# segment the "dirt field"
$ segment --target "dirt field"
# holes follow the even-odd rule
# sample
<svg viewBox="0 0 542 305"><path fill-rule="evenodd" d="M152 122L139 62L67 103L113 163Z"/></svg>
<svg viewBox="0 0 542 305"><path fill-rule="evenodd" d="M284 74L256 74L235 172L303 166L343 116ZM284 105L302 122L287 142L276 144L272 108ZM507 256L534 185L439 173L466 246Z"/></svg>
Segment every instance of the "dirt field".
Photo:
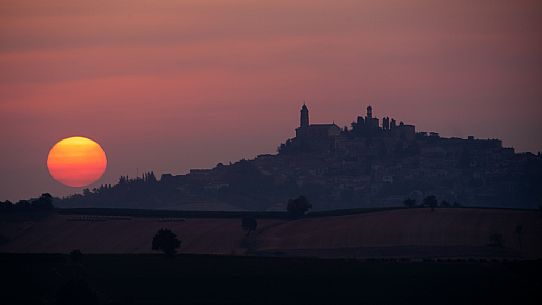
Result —
<svg viewBox="0 0 542 305"><path fill-rule="evenodd" d="M296 220L272 219L258 219L258 228L248 239L251 246L250 254L292 256L347 257L369 258L374 257L400 257L415 258L438 257L491 257L514 258L542 258L542 214L538 211L503 210L493 209L453 209L401 209L341 216L329 216ZM247 254L245 233L241 228L239 218L161 218L55 215L40 220L24 221L14 221L4 217L0 221L0 252L23 253L66 253L78 248L84 253L150 253L152 237L159 228L168 228L175 232L182 241L180 253ZM490 245L492 236L501 235L502 241L501 246Z"/></svg>

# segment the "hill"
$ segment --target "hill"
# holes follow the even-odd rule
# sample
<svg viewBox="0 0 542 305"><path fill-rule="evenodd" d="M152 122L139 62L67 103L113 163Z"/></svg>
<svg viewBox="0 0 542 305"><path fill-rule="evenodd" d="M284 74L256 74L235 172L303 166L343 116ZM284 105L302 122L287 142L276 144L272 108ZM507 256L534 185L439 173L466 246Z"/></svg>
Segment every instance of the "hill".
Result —
<svg viewBox="0 0 542 305"><path fill-rule="evenodd" d="M116 185L109 184L55 201L55 206L64 208L83 207L187 210L270 211L284 210L288 199L302 195L308 198L315 210L329 210L354 208L399 207L406 198L416 199L419 205L426 196L435 195L442 204L475 207L537 208L542 203L542 154L516 153L513 148L504 147L499 139L455 138L440 137L438 133L417 132L415 126L384 117L381 125L369 106L366 117L358 116L351 129L333 124L309 124L308 109L305 105L302 111L306 116L295 130L297 135L279 146L277 154L262 154L253 159L224 164L220 163L210 169L191 169L189 173L181 175L163 174L158 181L153 172L144 173L142 177L120 177Z"/></svg>
<svg viewBox="0 0 542 305"><path fill-rule="evenodd" d="M526 210L439 208L434 211L424 208L385 210L348 215L312 217L295 220L280 218L259 218L257 231L246 237L240 225L240 218L164 217L145 217L90 215L63 215L55 214L45 218L23 221L4 216L0 222L1 241L0 252L29 253L67 253L74 249L79 249L84 253L150 253L152 236L161 228L168 228L175 232L182 241L180 253L215 254L300 256L361 258L384 257L411 258L448 257L542 258L542 217L539 211Z"/></svg>

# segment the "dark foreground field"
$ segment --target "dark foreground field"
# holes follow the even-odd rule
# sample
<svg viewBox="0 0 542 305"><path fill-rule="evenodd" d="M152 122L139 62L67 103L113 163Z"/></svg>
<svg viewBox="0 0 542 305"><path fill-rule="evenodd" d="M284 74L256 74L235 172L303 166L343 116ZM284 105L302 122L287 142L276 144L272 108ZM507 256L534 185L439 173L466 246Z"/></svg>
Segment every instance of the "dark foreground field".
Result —
<svg viewBox="0 0 542 305"><path fill-rule="evenodd" d="M152 254L110 255L102 254L84 255L80 261L74 261L68 255L50 254L0 254L0 267L2 271L2 304L54 304L63 300L68 304L91 304L72 299L87 290L87 302L94 293L99 304L347 304L540 304L542 293L542 261L452 260L414 262L410 261L286 258L195 255L180 255L172 259Z"/></svg>

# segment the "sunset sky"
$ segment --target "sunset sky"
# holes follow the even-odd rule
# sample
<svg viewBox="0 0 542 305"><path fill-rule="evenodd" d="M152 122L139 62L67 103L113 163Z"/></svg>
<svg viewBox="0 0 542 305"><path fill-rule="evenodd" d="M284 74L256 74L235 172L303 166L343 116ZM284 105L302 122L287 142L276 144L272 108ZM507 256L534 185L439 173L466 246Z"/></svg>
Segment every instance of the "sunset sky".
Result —
<svg viewBox="0 0 542 305"><path fill-rule="evenodd" d="M377 117L388 116L416 125L418 130L439 132L445 136L497 138L518 151L542 152L542 2L538 0L473 0L431 1L414 0L334 1L303 0L295 1L219 1L197 0L176 1L140 0L112 1L0 0L0 137L1 143L0 174L0 200L15 200L37 196L43 192L61 195L81 191L60 185L49 176L46 161L49 150L60 139L77 135L89 137L99 143L107 153L108 169L99 183L115 183L120 175L133 175L153 169L158 177L163 173L181 174L192 168L204 168L266 153L274 153L280 143L294 134L303 100L310 106L311 122L335 122L341 126L349 125L370 103Z"/></svg>

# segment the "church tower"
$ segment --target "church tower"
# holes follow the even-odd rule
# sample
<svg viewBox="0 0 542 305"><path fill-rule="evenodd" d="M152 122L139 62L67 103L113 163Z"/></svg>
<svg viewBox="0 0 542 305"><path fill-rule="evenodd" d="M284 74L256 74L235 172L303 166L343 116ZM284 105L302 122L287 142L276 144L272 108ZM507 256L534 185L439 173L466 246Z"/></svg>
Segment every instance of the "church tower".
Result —
<svg viewBox="0 0 542 305"><path fill-rule="evenodd" d="M309 112L307 107L304 103L301 109L300 120L300 127L308 127L309 125Z"/></svg>
<svg viewBox="0 0 542 305"><path fill-rule="evenodd" d="M367 113L366 118L369 120L373 119L372 118L372 107L369 105L367 108Z"/></svg>

